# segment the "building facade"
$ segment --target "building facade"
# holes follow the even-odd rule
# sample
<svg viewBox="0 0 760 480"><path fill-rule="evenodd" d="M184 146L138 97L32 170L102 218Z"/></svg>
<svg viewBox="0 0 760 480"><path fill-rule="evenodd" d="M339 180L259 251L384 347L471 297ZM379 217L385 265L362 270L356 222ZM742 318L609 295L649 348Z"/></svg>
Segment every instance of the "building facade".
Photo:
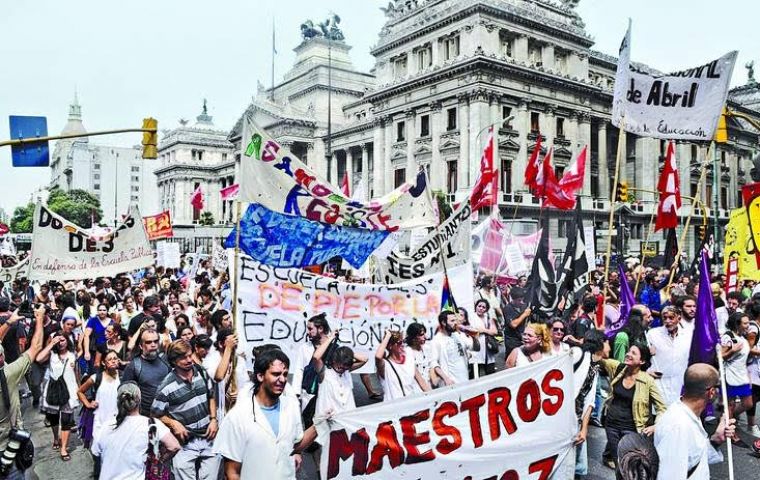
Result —
<svg viewBox="0 0 760 480"><path fill-rule="evenodd" d="M57 187L65 191L80 189L90 192L100 200L103 215L102 224L115 225L128 210L131 204L137 204L142 215L151 215L159 212L155 171L156 161L142 159L142 146L122 147L92 144L87 137L77 138L57 141L52 153L50 166L51 172L50 188ZM83 134L87 133L82 120L82 109L75 95L74 102L70 105L68 121L61 134Z"/></svg>
<svg viewBox="0 0 760 480"><path fill-rule="evenodd" d="M296 49L297 61L282 83L269 90L261 88L229 136L239 153L243 118L248 115L335 185L347 170L353 185L364 182L368 196L381 196L408 180L420 166L427 169L434 189L447 193L453 201L462 201L476 179L481 152L490 126L496 125L497 162L500 172L500 215L506 219L516 218L536 224L541 206L522 184L527 160L540 135L543 150L553 146L555 168L559 177L581 148L588 144L590 156L580 200L586 222L597 227L597 253L605 250L616 154L620 146L620 180L627 182L635 199L616 208L615 222L625 253L636 253L647 238L665 247L662 234L648 234L657 205L656 186L667 142L620 132L610 122L616 58L593 49L593 43L572 1L529 0L393 0L383 11L387 20L371 53L377 59L370 75L352 68L346 42L306 37ZM689 252L697 248L696 226L704 214L725 224L729 210L741 205L739 187L750 180L751 154L758 141L758 132L749 123L734 119L729 122L730 142L717 148L717 169L711 168L699 187L700 165L707 160L708 145L678 141L676 148L683 195L698 195L701 205L685 201L680 215L696 214L686 240ZM756 84L732 90L728 106L758 118ZM563 249L572 213L544 209L557 249ZM331 91L329 136L327 132L326 96ZM717 197L717 212L711 205ZM618 240L612 251L622 247Z"/></svg>

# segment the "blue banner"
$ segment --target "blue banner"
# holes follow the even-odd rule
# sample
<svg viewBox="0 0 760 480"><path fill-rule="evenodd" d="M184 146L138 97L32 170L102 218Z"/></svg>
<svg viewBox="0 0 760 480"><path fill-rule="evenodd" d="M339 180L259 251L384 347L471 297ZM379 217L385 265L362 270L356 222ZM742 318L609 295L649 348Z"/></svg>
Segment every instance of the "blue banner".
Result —
<svg viewBox="0 0 760 480"><path fill-rule="evenodd" d="M355 268L360 268L371 254L385 239L390 232L383 230L370 230L357 228L336 226L307 220L302 217L280 214L255 203L250 205L241 220L240 249L257 261L270 266L286 268L297 268L324 263L336 256L340 256ZM235 248L236 229L234 228L224 243L226 248Z"/></svg>

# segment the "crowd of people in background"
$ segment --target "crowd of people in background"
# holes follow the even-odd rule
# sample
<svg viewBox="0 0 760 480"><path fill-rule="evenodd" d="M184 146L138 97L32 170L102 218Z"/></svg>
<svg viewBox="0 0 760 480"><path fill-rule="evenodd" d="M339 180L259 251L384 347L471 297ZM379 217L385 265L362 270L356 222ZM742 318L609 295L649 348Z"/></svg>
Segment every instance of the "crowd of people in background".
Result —
<svg viewBox="0 0 760 480"><path fill-rule="evenodd" d="M320 313L306 321L307 339L292 359L275 345L262 345L245 352L233 328L229 275L204 260L193 270L152 268L111 278L32 284L22 278L0 286L0 360L5 369L0 382L5 402L0 402L0 447L5 448L12 430L23 430L22 407L39 410L51 432L49 444L36 447L55 449L63 462L69 461L72 434L78 435L94 457L95 478L145 478L146 469L158 478L193 479L295 479L306 455L318 470L322 454L318 431L326 418L357 407L352 373L371 360L339 342L340 332ZM413 322L404 331L388 330L375 348L373 373L359 376L369 402L393 400L475 380L504 369L520 367L557 355L570 355L575 369L575 408L579 426L576 438L576 477L588 475L587 439L590 427L604 428L607 441L601 462L625 478L687 478L657 475L657 451L669 447L690 462L703 456L689 478L703 478L719 444L727 439L747 448L734 428L760 438L755 415L760 398L760 288L746 281L739 291L725 295L722 275L711 279L726 372L728 406L717 402L717 373L711 365L689 365L689 352L696 314L697 278L679 274L668 291L668 271L640 267L628 269L623 279L613 270L605 285L601 268L591 274L588 291L546 316L531 309L531 288L526 277L507 282L479 275L472 310L458 308L441 311L434 329ZM621 314L620 287L626 281L638 295L624 328L608 336ZM698 439L674 447L688 422ZM674 472L673 460L658 457L661 472ZM23 478L20 466L14 465L5 478ZM626 477L627 472L643 470L651 476ZM739 423L718 422L722 411ZM715 426L709 441L702 425Z"/></svg>

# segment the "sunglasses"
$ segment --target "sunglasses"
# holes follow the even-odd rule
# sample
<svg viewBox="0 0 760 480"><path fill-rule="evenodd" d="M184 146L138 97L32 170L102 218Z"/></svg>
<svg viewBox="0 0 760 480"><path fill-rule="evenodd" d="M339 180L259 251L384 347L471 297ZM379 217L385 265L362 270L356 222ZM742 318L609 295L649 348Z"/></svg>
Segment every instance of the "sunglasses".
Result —
<svg viewBox="0 0 760 480"><path fill-rule="evenodd" d="M554 327L553 326L552 331L559 332L564 332L565 330L564 328L560 327Z"/></svg>

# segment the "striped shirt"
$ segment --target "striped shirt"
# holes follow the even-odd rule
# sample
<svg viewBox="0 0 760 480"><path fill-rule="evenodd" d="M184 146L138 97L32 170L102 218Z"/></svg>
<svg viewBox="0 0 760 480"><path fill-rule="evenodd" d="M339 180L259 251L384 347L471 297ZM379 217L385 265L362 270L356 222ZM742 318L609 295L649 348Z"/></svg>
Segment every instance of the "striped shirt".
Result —
<svg viewBox="0 0 760 480"><path fill-rule="evenodd" d="M178 376L174 369L168 374L158 387L151 409L151 417L158 418L166 415L182 424L192 434L199 437L204 435L210 422L209 405L209 393L213 392L212 386L207 383L207 377L199 372L198 367L194 366L194 374L192 380L188 382Z"/></svg>

